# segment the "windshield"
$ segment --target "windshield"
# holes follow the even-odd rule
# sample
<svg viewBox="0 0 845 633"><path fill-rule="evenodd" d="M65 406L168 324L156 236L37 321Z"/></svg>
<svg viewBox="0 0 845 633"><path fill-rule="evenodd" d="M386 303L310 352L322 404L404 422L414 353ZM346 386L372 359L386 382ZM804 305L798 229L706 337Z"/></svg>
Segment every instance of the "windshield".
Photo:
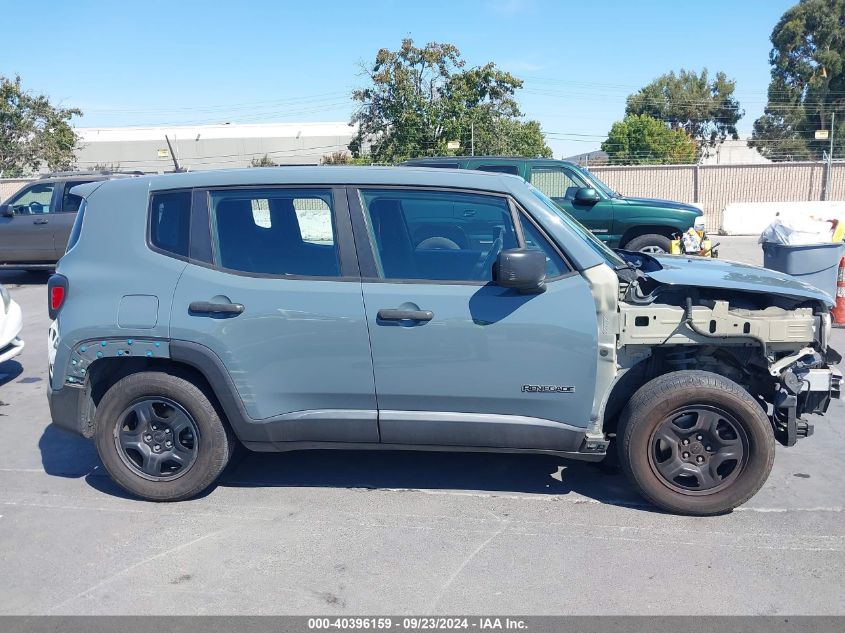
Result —
<svg viewBox="0 0 845 633"><path fill-rule="evenodd" d="M593 173L586 168L578 165L578 169L590 179L595 185L599 189L611 198L621 198L622 196L604 183Z"/></svg>
<svg viewBox="0 0 845 633"><path fill-rule="evenodd" d="M597 238L587 229L533 185L528 184L529 188L536 197L550 210L563 220L570 228L583 238L586 243L610 266L614 268L627 267L628 265L624 260Z"/></svg>

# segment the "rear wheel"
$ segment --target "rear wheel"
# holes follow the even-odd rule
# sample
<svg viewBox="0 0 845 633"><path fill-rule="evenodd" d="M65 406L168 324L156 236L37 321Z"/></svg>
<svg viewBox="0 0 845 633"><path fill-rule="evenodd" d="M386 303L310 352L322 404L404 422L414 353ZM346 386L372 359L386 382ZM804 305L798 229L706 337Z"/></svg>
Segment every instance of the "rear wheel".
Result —
<svg viewBox="0 0 845 633"><path fill-rule="evenodd" d="M670 238L659 234L646 234L634 238L625 244L624 249L632 251L637 251L652 254L660 254L669 253L670 249Z"/></svg>
<svg viewBox="0 0 845 633"><path fill-rule="evenodd" d="M115 482L130 493L151 501L173 501L191 498L208 488L225 468L236 443L221 420L215 408L203 391L187 380L159 372L141 372L120 380L107 391L97 407L95 440L100 457L107 471Z"/></svg>
<svg viewBox="0 0 845 633"><path fill-rule="evenodd" d="M746 502L762 487L771 470L775 452L774 436L767 416L758 403L737 383L716 374L699 371L678 371L658 377L640 388L623 411L618 432L620 461L628 477L646 498L657 506L675 513L694 515L711 515L724 513Z"/></svg>

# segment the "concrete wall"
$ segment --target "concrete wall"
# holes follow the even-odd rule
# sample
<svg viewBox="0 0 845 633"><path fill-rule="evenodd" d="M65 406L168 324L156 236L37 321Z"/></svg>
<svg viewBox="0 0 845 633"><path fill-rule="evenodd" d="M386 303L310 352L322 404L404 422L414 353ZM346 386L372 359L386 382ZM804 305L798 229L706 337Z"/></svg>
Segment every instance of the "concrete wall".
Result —
<svg viewBox="0 0 845 633"><path fill-rule="evenodd" d="M592 168L591 171L613 188L624 195L662 198L700 204L704 211L708 230L715 231L722 227L722 211L730 204L740 202L760 202L781 203L815 201L821 200L826 168L825 163L807 162L743 165L659 166L605 166ZM827 199L833 201L845 201L845 163L835 163L832 167Z"/></svg>
<svg viewBox="0 0 845 633"><path fill-rule="evenodd" d="M722 225L722 232L728 235L758 235L778 216L785 219L798 218L811 218L821 220L838 220L845 223L845 201L814 201L796 202L731 203L723 210Z"/></svg>

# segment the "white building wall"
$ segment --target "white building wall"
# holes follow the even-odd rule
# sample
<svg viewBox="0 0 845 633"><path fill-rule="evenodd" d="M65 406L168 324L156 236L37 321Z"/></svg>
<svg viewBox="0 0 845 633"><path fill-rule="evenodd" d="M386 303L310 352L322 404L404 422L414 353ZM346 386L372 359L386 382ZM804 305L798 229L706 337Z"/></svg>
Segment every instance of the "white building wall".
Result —
<svg viewBox="0 0 845 633"><path fill-rule="evenodd" d="M242 124L111 128L80 128L76 130L81 140L77 156L77 168L90 169L97 165L124 170L138 170L148 172L171 171L174 167L171 152L167 143L168 137L181 167L190 170L201 170L240 167L248 167L253 159L260 159L265 155L276 164L319 164L323 157L334 152L345 151L355 132L355 128L344 122L323 123Z"/></svg>

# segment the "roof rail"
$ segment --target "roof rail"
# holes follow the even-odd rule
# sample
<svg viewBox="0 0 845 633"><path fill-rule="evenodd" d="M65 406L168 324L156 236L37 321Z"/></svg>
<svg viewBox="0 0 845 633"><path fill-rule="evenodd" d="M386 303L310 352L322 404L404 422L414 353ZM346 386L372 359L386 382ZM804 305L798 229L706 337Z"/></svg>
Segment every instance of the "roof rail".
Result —
<svg viewBox="0 0 845 633"><path fill-rule="evenodd" d="M97 171L89 170L72 170L68 171L58 171L40 175L39 179L55 178L77 176L104 176L117 175L138 176L145 175L145 172L141 171L121 171L101 170Z"/></svg>

